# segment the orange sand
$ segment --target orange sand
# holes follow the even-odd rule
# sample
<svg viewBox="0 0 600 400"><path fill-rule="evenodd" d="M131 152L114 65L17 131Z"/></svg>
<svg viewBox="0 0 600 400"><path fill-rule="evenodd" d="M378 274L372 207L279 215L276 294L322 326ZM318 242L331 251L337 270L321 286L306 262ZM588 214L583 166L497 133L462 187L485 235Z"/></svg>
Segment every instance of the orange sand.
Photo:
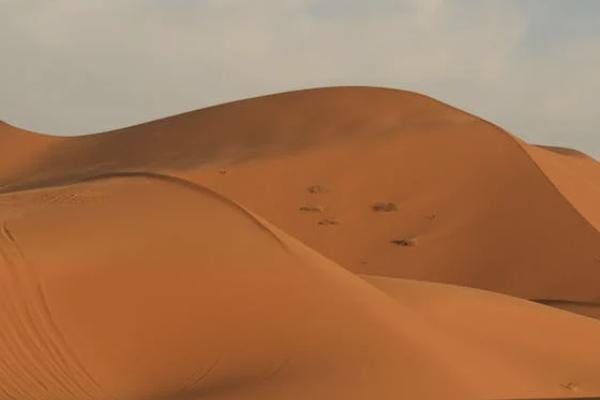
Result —
<svg viewBox="0 0 600 400"><path fill-rule="evenodd" d="M425 96L394 90L370 88L333 88L294 92L235 102L112 132L71 138L40 135L0 124L0 148L10 150L0 161L0 400L129 399L193 400L198 399L491 399L600 396L600 321L577 314L600 317L600 167L597 161L573 151L528 145L491 124ZM561 310L505 295L544 302Z"/></svg>

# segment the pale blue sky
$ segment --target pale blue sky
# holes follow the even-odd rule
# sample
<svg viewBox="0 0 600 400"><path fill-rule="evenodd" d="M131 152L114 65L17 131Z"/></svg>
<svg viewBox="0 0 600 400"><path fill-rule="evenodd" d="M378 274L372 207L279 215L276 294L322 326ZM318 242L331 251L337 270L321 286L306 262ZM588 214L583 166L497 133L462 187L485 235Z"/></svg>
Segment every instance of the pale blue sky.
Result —
<svg viewBox="0 0 600 400"><path fill-rule="evenodd" d="M339 0L52 0L0 0L0 119L28 129L63 134L102 131L244 97L308 87L347 84L385 86L420 91L487 118L529 141L574 147L600 157L600 114L598 96L600 89L600 1L592 0L410 0L402 1L380 0L361 1Z"/></svg>

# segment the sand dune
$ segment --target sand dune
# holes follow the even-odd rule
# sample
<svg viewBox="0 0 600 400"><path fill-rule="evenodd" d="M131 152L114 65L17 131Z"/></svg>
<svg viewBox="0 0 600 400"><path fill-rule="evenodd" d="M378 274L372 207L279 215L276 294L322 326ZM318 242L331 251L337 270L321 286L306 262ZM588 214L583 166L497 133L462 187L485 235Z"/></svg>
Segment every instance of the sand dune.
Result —
<svg viewBox="0 0 600 400"><path fill-rule="evenodd" d="M242 204L351 271L395 277L422 279L483 288L532 299L598 304L600 300L600 237L598 233L599 163L589 158L561 154L530 146L485 121L424 96L395 90L367 88L334 88L287 93L236 102L107 133L73 138L46 137L3 130L0 145L17 139L32 145L20 147L0 168L0 182L5 191L71 181L113 171L142 170L172 174L196 181ZM373 205L390 202L397 209L392 212L374 212ZM327 193L311 193L306 189L317 184ZM317 212L302 212L311 207Z"/></svg>
<svg viewBox="0 0 600 400"><path fill-rule="evenodd" d="M525 149L542 170L566 198L596 229L600 230L600 186L600 168L597 161L581 153L570 149L524 145Z"/></svg>
<svg viewBox="0 0 600 400"><path fill-rule="evenodd" d="M24 399L276 399L283 398L414 399L480 399L588 396L600 394L600 349L596 344L600 334L600 324L595 320L505 296L465 288L396 279L355 276L240 206L206 189L171 178L146 174L120 175L70 185L6 194L0 197L2 294L0 332L0 397Z"/></svg>
<svg viewBox="0 0 600 400"><path fill-rule="evenodd" d="M2 331L16 330L2 342L2 359L20 367L19 371L4 371L0 378L5 394L38 399L75 398L178 399L213 398L368 398L393 398L414 396L435 399L447 394L468 398L468 392L436 350L438 346L419 329L419 316L398 309L393 302L349 273L274 230L239 207L207 191L164 179L136 177L106 179L79 185L22 193L2 200L28 204L28 209L3 207L4 237L3 250L8 256L2 266L6 291L16 296L14 310L5 310ZM53 353L53 349L65 359L62 364ZM8 272L20 275L8 279ZM399 310L406 318L394 316Z"/></svg>
<svg viewBox="0 0 600 400"><path fill-rule="evenodd" d="M466 367L463 366L470 382L477 387L484 398L516 398L557 397L566 396L564 388L579 396L585 396L577 379L562 383L553 391L538 392L535 388L552 388L559 377L588 375L586 380L594 387L587 395L597 395L596 382L600 383L595 367L583 360L598 348L597 321L562 312L527 301L480 290L441 284L382 277L365 276L366 280L424 317L436 329L455 339L453 349ZM575 343L579 337L587 337L584 342ZM574 372L578 363L582 361L579 372Z"/></svg>
<svg viewBox="0 0 600 400"><path fill-rule="evenodd" d="M0 122L0 169L0 400L100 400L293 399L498 399L587 398L600 395L600 164L575 150L530 145L486 121L425 96L397 90L357 87L345 87L292 92L230 103L114 131L78 137L59 137L33 133Z"/></svg>
<svg viewBox="0 0 600 400"><path fill-rule="evenodd" d="M239 202L352 272L460 284L538 300L600 304L600 237L598 230L600 195L600 166L595 160L530 146L485 121L427 97L397 90L352 87L309 90L256 98L218 106L107 133L73 138L61 138L18 133L4 127L0 132L0 146L20 141L11 158L0 161L0 183L6 191L53 184L116 171L141 170L177 175L199 183ZM379 203L395 205L393 212L379 212L372 207ZM326 193L312 193L306 189L318 185Z"/></svg>
<svg viewBox="0 0 600 400"><path fill-rule="evenodd" d="M600 305L587 303L581 303L564 301L542 300L537 301L537 302L557 308L598 319L600 319Z"/></svg>

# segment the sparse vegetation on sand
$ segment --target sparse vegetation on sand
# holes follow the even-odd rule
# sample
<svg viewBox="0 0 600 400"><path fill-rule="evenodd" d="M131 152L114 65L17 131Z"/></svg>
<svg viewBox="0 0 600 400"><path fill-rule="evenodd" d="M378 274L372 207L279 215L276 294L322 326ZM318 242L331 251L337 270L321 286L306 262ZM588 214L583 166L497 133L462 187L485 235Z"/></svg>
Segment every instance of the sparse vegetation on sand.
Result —
<svg viewBox="0 0 600 400"><path fill-rule="evenodd" d="M323 212L323 210L324 210L322 206L314 205L305 205L305 206L298 207L300 211L313 212Z"/></svg>
<svg viewBox="0 0 600 400"><path fill-rule="evenodd" d="M339 221L333 218L326 218L318 221L318 224L321 225L339 225Z"/></svg>
<svg viewBox="0 0 600 400"><path fill-rule="evenodd" d="M399 239L391 240L391 243L395 244L399 246L408 247L412 247L416 245L416 239L410 238L406 238L404 239Z"/></svg>
<svg viewBox="0 0 600 400"><path fill-rule="evenodd" d="M372 211L381 212L393 212L398 210L398 207L396 203L390 202L379 202L374 204L370 207L374 210Z"/></svg>

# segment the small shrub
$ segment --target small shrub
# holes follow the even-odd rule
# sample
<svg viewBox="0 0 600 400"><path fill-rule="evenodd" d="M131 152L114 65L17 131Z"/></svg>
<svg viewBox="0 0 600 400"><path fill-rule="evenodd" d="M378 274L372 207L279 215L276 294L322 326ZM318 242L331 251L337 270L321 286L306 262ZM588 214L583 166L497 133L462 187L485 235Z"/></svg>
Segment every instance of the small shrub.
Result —
<svg viewBox="0 0 600 400"><path fill-rule="evenodd" d="M302 206L298 209L301 211L312 212L323 212L323 207L314 205L304 205L306 206Z"/></svg>
<svg viewBox="0 0 600 400"><path fill-rule="evenodd" d="M393 212L398 210L398 206L395 203L391 202L380 202L372 205L372 209L377 212Z"/></svg>
<svg viewBox="0 0 600 400"><path fill-rule="evenodd" d="M401 239L393 240L390 242L399 246L408 247L412 247L416 245L416 241L417 240L408 238L406 239Z"/></svg>
<svg viewBox="0 0 600 400"><path fill-rule="evenodd" d="M319 225L337 225L340 223L336 219L328 218L320 220L318 222Z"/></svg>

